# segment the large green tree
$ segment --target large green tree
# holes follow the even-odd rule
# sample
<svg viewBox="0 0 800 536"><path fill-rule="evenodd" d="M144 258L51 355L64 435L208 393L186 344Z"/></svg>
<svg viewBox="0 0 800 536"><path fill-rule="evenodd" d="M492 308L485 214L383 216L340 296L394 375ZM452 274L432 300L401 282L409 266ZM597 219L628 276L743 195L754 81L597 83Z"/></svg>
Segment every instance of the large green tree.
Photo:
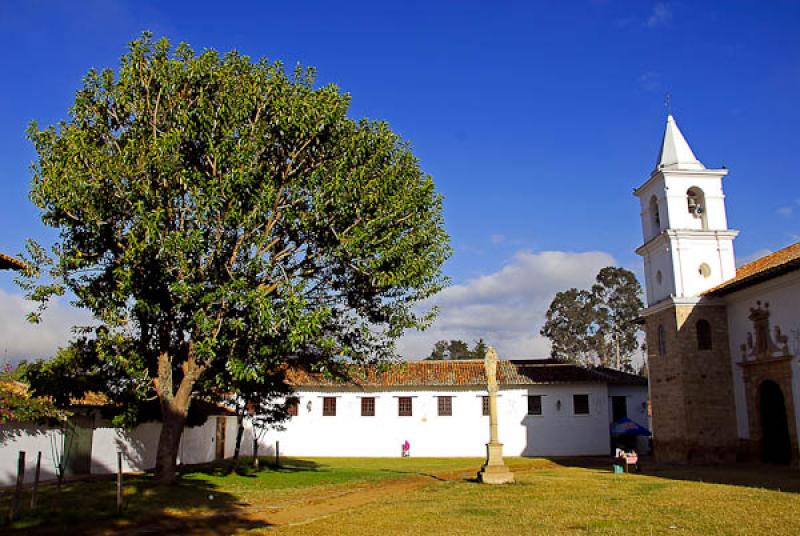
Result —
<svg viewBox="0 0 800 536"><path fill-rule="evenodd" d="M551 342L551 357L586 364L597 364L633 371L631 360L634 353L639 347L638 335L640 327L635 322L643 305L641 298L641 287L633 273L621 267L607 267L600 270L592 287L588 290L570 289L557 293L549 307L541 334L549 338Z"/></svg>
<svg viewBox="0 0 800 536"><path fill-rule="evenodd" d="M265 360L307 353L323 358L374 359L393 355L393 340L406 329L426 326L434 312L416 313L415 305L446 284L439 268L450 252L443 224L441 198L407 145L384 123L348 118L350 97L333 85L315 86L313 70L299 67L287 74L281 64L210 50L197 54L187 44L172 46L147 34L131 43L117 70L88 71L67 119L41 130L34 122L28 132L37 152L30 198L41 211L42 221L60 234L51 252L31 242L28 257L40 278L28 284L29 295L45 304L50 295L71 292L78 306L89 309L101 325L91 336L95 368L124 372L108 389L159 400L163 423L157 454L157 474L162 481L174 481L178 446L191 401L214 388L213 376L236 344L237 334L253 328L281 343L261 354Z"/></svg>

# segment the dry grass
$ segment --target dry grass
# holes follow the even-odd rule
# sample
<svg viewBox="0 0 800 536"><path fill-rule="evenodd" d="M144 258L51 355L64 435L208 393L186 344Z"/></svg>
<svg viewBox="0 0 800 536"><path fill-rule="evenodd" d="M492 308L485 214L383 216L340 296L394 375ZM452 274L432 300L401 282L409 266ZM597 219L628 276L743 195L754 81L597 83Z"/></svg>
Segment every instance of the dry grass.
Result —
<svg viewBox="0 0 800 536"><path fill-rule="evenodd" d="M549 467L517 472L517 484L505 486L486 486L462 480L438 483L353 511L340 513L310 523L278 529L278 533L305 535L353 534L368 535L407 534L722 534L800 535L800 475L797 470L753 466L718 468L651 467L655 474L612 475L605 467L572 467L553 463ZM526 464L512 461L521 471ZM792 491L778 491L779 486Z"/></svg>
<svg viewBox="0 0 800 536"><path fill-rule="evenodd" d="M379 535L406 534L800 534L800 472L794 469L763 466L695 467L645 466L644 474L614 475L608 471L607 459L557 460L510 458L508 462L516 472L517 484L505 486L483 486L470 481L481 461L476 459L327 459L289 460L281 469L270 467L258 472L230 473L224 465L193 470L184 474L179 486L164 488L156 487L149 477L128 478L126 489L127 508L122 519L114 515L113 481L73 483L60 492L48 487L42 494L40 511L29 513L13 527L24 533L109 532L140 526L134 533L167 530L173 533L229 534L234 532L315 535L350 534ZM8 495L0 497L0 510L7 511Z"/></svg>

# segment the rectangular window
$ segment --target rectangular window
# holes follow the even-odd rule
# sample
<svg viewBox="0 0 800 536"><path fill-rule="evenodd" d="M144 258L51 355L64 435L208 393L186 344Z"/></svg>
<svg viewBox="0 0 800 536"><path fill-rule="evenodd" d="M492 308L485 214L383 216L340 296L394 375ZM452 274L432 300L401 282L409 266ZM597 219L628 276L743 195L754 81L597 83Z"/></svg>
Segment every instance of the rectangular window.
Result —
<svg viewBox="0 0 800 536"><path fill-rule="evenodd" d="M299 400L295 398L296 399L291 399L287 400L287 411L288 415L294 417L298 416L299 412Z"/></svg>
<svg viewBox="0 0 800 536"><path fill-rule="evenodd" d="M529 395L527 398L527 407L528 405L527 414L530 415L542 415L542 395Z"/></svg>
<svg viewBox="0 0 800 536"><path fill-rule="evenodd" d="M452 416L452 396L439 396L438 399L438 416Z"/></svg>
<svg viewBox="0 0 800 536"><path fill-rule="evenodd" d="M623 418L627 417L627 405L625 396L612 396L612 421L615 422Z"/></svg>
<svg viewBox="0 0 800 536"><path fill-rule="evenodd" d="M485 416L489 416L490 413L489 408L489 397L487 396L483 396L482 399L482 415Z"/></svg>
<svg viewBox="0 0 800 536"><path fill-rule="evenodd" d="M412 397L398 397L398 416L412 416Z"/></svg>
<svg viewBox="0 0 800 536"><path fill-rule="evenodd" d="M336 416L336 397L323 397L323 416Z"/></svg>
<svg viewBox="0 0 800 536"><path fill-rule="evenodd" d="M573 396L573 407L575 415L589 415L589 395L585 394L577 394Z"/></svg>
<svg viewBox="0 0 800 536"><path fill-rule="evenodd" d="M375 416L375 397L365 397L361 399L361 416Z"/></svg>

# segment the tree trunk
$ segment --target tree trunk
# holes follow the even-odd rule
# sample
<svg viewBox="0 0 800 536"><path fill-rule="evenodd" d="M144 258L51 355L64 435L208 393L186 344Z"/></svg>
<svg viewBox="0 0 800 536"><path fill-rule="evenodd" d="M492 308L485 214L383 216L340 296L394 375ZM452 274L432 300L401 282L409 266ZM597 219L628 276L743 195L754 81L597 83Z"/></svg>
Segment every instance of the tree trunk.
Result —
<svg viewBox="0 0 800 536"><path fill-rule="evenodd" d="M163 423L158 443L155 473L158 481L165 484L174 483L177 477L177 458L182 434L186 420L186 411L182 411L172 403L162 401L162 417Z"/></svg>
<svg viewBox="0 0 800 536"><path fill-rule="evenodd" d="M238 467L239 460L240 456L241 444L243 436L244 428L244 414L240 412L237 415L237 431L234 454L234 468Z"/></svg>
<svg viewBox="0 0 800 536"><path fill-rule="evenodd" d="M194 360L191 343L190 344L189 358L181 364L183 376L173 395L172 361L168 353L162 352L159 357L157 382L156 387L162 411L162 426L157 451L155 472L157 480L163 484L173 484L177 478L177 457L182 434L188 414L188 409L192 399L192 389L196 380L205 369Z"/></svg>

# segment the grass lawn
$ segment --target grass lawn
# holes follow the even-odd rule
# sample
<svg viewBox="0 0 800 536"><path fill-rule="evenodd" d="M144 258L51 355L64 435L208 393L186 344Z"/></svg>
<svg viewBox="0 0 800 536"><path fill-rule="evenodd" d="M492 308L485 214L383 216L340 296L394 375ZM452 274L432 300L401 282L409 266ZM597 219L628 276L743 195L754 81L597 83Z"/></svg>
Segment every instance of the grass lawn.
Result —
<svg viewBox="0 0 800 536"><path fill-rule="evenodd" d="M24 516L11 527L22 532L50 533L121 530L132 525L181 532L224 534L236 532L314 535L347 534L673 534L800 534L800 470L765 466L693 467L645 466L645 474L612 475L606 465L607 460L555 460L511 458L507 460L516 473L517 484L502 486L487 486L468 481L482 460L454 459L328 459L287 460L282 467L241 474L227 472L224 465L186 472L177 486L159 489L149 477L128 477L126 485L126 511L122 518L114 517L114 481L73 482L59 492L50 486L42 487L38 513L23 512ZM9 494L0 496L0 512L8 512Z"/></svg>
<svg viewBox="0 0 800 536"><path fill-rule="evenodd" d="M575 467L552 464L547 467L516 473L516 484L491 487L463 481L448 481L417 489L403 496L394 497L351 512L345 512L307 524L280 528L277 533L305 535L341 534L379 535L396 534L744 534L800 535L800 474L797 470L756 467L700 468L660 468L655 475L639 474L614 475L605 468ZM772 487L783 486L793 491L781 491L759 487L764 485ZM706 479L713 482L703 482L689 479ZM722 481L737 482L733 484L716 483Z"/></svg>
<svg viewBox="0 0 800 536"><path fill-rule="evenodd" d="M231 512L252 506L284 506L301 503L311 494L326 493L351 484L412 477L480 465L480 460L448 459L325 459L283 459L280 467L265 465L258 471L252 470L249 463L243 463L239 473L232 473L227 462L184 472L178 484L167 488L158 486L150 476L127 476L124 481L125 512L121 518L116 516L116 482L105 478L65 484L59 492L53 485L41 485L39 492L37 512L29 512L30 490L24 491L22 515L11 527L20 530L60 533L80 525L95 529L100 524L122 526L153 521L165 517L189 517ZM4 522L11 503L11 489L0 493L0 528L8 526Z"/></svg>

